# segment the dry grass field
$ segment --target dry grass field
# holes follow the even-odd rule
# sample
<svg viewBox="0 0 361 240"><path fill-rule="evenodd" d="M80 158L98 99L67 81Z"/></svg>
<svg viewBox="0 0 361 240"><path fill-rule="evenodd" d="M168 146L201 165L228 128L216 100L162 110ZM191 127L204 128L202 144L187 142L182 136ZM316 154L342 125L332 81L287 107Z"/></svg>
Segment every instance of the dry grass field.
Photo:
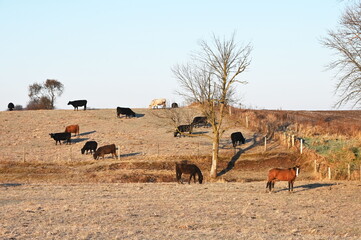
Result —
<svg viewBox="0 0 361 240"><path fill-rule="evenodd" d="M275 193L269 195L265 190L265 180L268 169L272 167L291 167L300 156L271 140L265 152L261 135L229 120L221 142L221 158L218 168L221 175L216 182L209 179L211 143L203 134L209 134L210 128L196 128L194 136L174 139L172 123L166 118L167 110L134 109L138 117L130 119L116 117L115 108L83 111L52 110L0 112L1 147L0 158L0 239L221 239L361 239L361 224L358 219L361 215L361 183L357 181L327 181L317 180L311 169L303 168L291 195L286 189L287 183L277 183ZM198 164L205 177L205 184L176 184L175 179L175 162L185 160ZM91 155L81 155L80 150L88 140L96 140L100 146L115 143L118 147L119 159L112 159L108 154L105 159L94 160ZM80 137L72 137L72 145L56 145L49 133L64 131L65 127L72 124L80 124ZM247 139L247 143L234 150L228 137L235 131L242 131ZM181 108L181 124L187 124L195 116L200 115L196 108Z"/></svg>

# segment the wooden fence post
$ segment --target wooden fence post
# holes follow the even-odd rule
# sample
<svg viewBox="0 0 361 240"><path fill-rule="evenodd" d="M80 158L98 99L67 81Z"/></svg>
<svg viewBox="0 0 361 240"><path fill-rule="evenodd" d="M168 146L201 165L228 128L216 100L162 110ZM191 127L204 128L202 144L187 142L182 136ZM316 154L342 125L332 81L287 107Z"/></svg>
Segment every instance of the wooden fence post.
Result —
<svg viewBox="0 0 361 240"><path fill-rule="evenodd" d="M317 160L314 160L314 173L317 173Z"/></svg>
<svg viewBox="0 0 361 240"><path fill-rule="evenodd" d="M328 167L328 178L330 181L332 176L331 175L331 169L332 168Z"/></svg>
<svg viewBox="0 0 361 240"><path fill-rule="evenodd" d="M197 159L199 159L200 151L200 143L198 141L198 145L197 156L198 154Z"/></svg>
<svg viewBox="0 0 361 240"><path fill-rule="evenodd" d="M69 161L72 161L72 145L70 148L70 156Z"/></svg>
<svg viewBox="0 0 361 240"><path fill-rule="evenodd" d="M295 139L293 134L291 137L292 145L293 148L295 144Z"/></svg>
<svg viewBox="0 0 361 240"><path fill-rule="evenodd" d="M290 148L290 135L287 135L287 147Z"/></svg>
<svg viewBox="0 0 361 240"><path fill-rule="evenodd" d="M265 136L264 139L264 151L267 151L267 136Z"/></svg>
<svg viewBox="0 0 361 240"><path fill-rule="evenodd" d="M303 140L301 137L300 142L300 154L304 153L303 152Z"/></svg>
<svg viewBox="0 0 361 240"><path fill-rule="evenodd" d="M348 164L347 169L348 180L352 179L351 178L351 171L350 164Z"/></svg>

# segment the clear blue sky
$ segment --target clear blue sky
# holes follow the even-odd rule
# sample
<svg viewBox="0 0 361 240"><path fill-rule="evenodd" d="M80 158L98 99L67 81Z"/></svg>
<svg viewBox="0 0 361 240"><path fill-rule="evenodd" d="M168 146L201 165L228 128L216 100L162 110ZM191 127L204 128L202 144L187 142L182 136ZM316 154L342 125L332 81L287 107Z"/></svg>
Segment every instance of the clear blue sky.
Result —
<svg viewBox="0 0 361 240"><path fill-rule="evenodd" d="M5 110L9 102L26 106L28 99L28 85L37 82L42 83L47 79L56 79L65 85L65 90L62 96L57 99L56 107L62 109L72 109L67 104L68 100L87 99L89 107L100 108L114 108L118 106L147 107L152 98L166 98L170 101L183 102L174 92L179 86L171 71L171 67L178 63L184 63L190 60L190 54L200 49L198 44L199 40L211 40L212 34L229 37L236 31L236 41L241 44L250 42L253 46L252 61L249 69L241 75L241 80L247 80L248 84L238 86L243 105L259 109L308 110L324 110L331 109L337 98L334 94L334 72L326 71L325 67L333 57L331 51L320 45L320 39L326 35L328 29L335 29L344 9L344 1L334 0L260 0L250 1L228 0L184 0L180 1L162 0L103 1L97 0L0 0L0 109Z"/></svg>

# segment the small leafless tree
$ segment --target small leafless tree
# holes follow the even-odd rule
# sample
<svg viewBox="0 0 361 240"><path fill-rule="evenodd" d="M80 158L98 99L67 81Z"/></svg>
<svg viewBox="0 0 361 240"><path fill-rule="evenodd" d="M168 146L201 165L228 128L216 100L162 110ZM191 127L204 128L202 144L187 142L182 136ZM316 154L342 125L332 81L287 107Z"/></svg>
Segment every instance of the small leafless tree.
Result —
<svg viewBox="0 0 361 240"><path fill-rule="evenodd" d="M226 107L234 100L235 94L234 84L238 83L245 84L245 81L240 81L238 77L242 73L247 69L250 64L250 55L252 48L250 44L243 46L238 45L235 41L234 33L230 39L222 39L213 35L212 44L210 44L205 41L200 42L201 51L193 56L193 61L185 65L176 65L172 70L175 76L178 80L182 89L177 92L189 102L194 102L199 103L202 109L203 113L207 118L212 127L213 132L212 136L208 136L212 139L212 161L210 175L213 179L217 177L217 164L219 156L219 144L221 136L223 132L222 124L226 111Z"/></svg>
<svg viewBox="0 0 361 240"><path fill-rule="evenodd" d="M339 99L335 105L336 108L351 102L353 107L361 107L361 3L359 0L357 3L353 3L349 8L347 8L341 18L339 28L336 30L328 32L328 36L322 39L321 43L326 47L334 51L336 55L336 59L329 64L328 69L333 69L337 70L336 76L338 80L336 85L335 92L339 95Z"/></svg>
<svg viewBox="0 0 361 240"><path fill-rule="evenodd" d="M54 109L55 105L54 104L57 96L61 96L64 90L64 87L62 83L56 80L52 79L47 79L43 84L35 83L29 86L29 92L28 96L30 97L30 101L27 108L30 109Z"/></svg>

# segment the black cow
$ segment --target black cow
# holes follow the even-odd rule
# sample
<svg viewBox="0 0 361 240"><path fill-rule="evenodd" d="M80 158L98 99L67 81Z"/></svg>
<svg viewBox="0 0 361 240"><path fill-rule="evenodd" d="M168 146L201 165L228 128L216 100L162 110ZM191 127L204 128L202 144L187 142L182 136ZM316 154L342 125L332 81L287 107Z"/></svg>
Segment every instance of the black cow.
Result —
<svg viewBox="0 0 361 240"><path fill-rule="evenodd" d="M98 145L96 141L87 141L81 150L81 153L84 154L86 150L86 153L87 155L89 150L90 152L91 153L95 153L96 149L97 149L97 145Z"/></svg>
<svg viewBox="0 0 361 240"><path fill-rule="evenodd" d="M11 101L8 105L8 110L11 111L16 107L14 105Z"/></svg>
<svg viewBox="0 0 361 240"><path fill-rule="evenodd" d="M181 138L182 133L187 132L189 132L190 135L192 132L192 130L193 126L191 125L182 125L178 126L175 130L174 135L174 137L177 137L178 133Z"/></svg>
<svg viewBox="0 0 361 240"><path fill-rule="evenodd" d="M71 133L66 132L63 132L59 133L51 133L49 134L51 138L53 138L56 142L56 146L57 144L58 141L60 145L61 144L61 140L66 140L66 144L71 144Z"/></svg>
<svg viewBox="0 0 361 240"><path fill-rule="evenodd" d="M120 117L120 114L125 115L126 115L126 118L134 117L137 115L129 108L117 107L117 117Z"/></svg>
<svg viewBox="0 0 361 240"><path fill-rule="evenodd" d="M87 100L77 100L73 101L69 101L67 105L72 105L74 107L74 111L75 109L78 110L78 107L84 106L84 110L86 110Z"/></svg>
<svg viewBox="0 0 361 240"><path fill-rule="evenodd" d="M178 104L174 102L174 103L171 104L171 108L178 108Z"/></svg>
<svg viewBox="0 0 361 240"><path fill-rule="evenodd" d="M192 124L194 127L207 126L208 124L207 117L199 116L198 116L194 118L192 122Z"/></svg>
<svg viewBox="0 0 361 240"><path fill-rule="evenodd" d="M245 139L242 134L241 132L235 132L231 134L231 138L234 149L237 145L238 142L238 145L242 144L240 143L245 144Z"/></svg>

